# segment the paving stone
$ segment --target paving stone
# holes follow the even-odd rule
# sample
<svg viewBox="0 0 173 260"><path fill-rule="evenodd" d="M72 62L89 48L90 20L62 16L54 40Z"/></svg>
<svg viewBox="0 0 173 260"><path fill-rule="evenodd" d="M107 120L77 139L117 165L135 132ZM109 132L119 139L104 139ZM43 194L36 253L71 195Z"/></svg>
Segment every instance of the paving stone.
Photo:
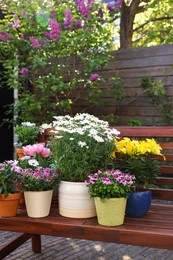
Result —
<svg viewBox="0 0 173 260"><path fill-rule="evenodd" d="M136 246L125 245L112 243L106 243L97 241L83 240L67 238L58 237L42 236L42 254L33 254L31 246L31 240L25 242L22 246L17 249L3 260L44 260L42 259L51 260L173 260L173 250L169 250ZM0 231L0 247L6 242L15 237L18 233Z"/></svg>

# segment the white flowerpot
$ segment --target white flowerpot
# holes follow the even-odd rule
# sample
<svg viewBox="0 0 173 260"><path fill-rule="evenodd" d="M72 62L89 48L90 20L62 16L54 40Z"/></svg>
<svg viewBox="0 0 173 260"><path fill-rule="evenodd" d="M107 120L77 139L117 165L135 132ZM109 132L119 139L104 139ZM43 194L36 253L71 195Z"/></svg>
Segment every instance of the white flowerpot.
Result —
<svg viewBox="0 0 173 260"><path fill-rule="evenodd" d="M50 191L26 191L24 192L24 196L25 200L27 213L29 217L35 218L39 218L48 216L50 212L51 203L52 199L53 190L48 190Z"/></svg>
<svg viewBox="0 0 173 260"><path fill-rule="evenodd" d="M61 181L60 185L59 186L59 214L65 217L78 218L88 218L95 217L96 215L96 211L95 207L94 200L93 198L90 198L90 193L89 195L88 189L85 183L83 182L71 182Z"/></svg>

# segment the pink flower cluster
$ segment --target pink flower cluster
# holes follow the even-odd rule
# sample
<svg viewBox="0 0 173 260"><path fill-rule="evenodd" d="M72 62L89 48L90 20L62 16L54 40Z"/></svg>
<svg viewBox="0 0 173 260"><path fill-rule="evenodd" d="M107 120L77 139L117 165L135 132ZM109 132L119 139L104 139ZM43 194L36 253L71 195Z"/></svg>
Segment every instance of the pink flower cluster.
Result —
<svg viewBox="0 0 173 260"><path fill-rule="evenodd" d="M36 156L34 155L38 154L45 158L46 157L51 153L50 149L45 147L45 143L36 143L38 144L24 146L23 149L25 155L30 156Z"/></svg>
<svg viewBox="0 0 173 260"><path fill-rule="evenodd" d="M119 170L108 170L104 172L103 170L100 170L96 173L88 175L89 179L85 181L86 185L94 184L99 182L106 185L113 184L115 182L120 183L118 184L123 184L124 186L128 185L132 185L135 178L135 176L128 173L123 173Z"/></svg>
<svg viewBox="0 0 173 260"><path fill-rule="evenodd" d="M52 39L54 41L58 40L60 36L61 29L61 25L58 23L56 19L54 19L50 18L49 22L51 29L51 31L49 32L45 32L44 35L50 39Z"/></svg>
<svg viewBox="0 0 173 260"><path fill-rule="evenodd" d="M94 82L98 80L99 79L99 75L97 73L93 73L93 75L92 73L89 79L91 82Z"/></svg>
<svg viewBox="0 0 173 260"><path fill-rule="evenodd" d="M64 13L65 17L64 26L66 29L70 29L72 27L73 21L73 17L69 9L67 9L67 11L66 9Z"/></svg>
<svg viewBox="0 0 173 260"><path fill-rule="evenodd" d="M21 74L24 76L28 76L29 71L28 68L24 68L21 70Z"/></svg>
<svg viewBox="0 0 173 260"><path fill-rule="evenodd" d="M31 43L34 48L40 48L41 46L41 45L38 40L37 40L32 36L29 37Z"/></svg>
<svg viewBox="0 0 173 260"><path fill-rule="evenodd" d="M91 10L90 9L88 6L90 5L90 3L86 5L85 4L84 0L76 0L75 3L76 1L76 5L79 11L83 17L84 18L88 19L91 18L90 13Z"/></svg>
<svg viewBox="0 0 173 260"><path fill-rule="evenodd" d="M0 40L5 41L10 41L11 39L8 33L4 32L0 33Z"/></svg>

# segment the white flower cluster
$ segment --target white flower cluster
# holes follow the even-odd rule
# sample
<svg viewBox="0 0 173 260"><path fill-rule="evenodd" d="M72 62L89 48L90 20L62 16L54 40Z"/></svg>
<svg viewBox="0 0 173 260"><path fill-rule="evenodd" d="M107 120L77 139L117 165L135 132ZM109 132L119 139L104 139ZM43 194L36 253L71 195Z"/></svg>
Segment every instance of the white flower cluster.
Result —
<svg viewBox="0 0 173 260"><path fill-rule="evenodd" d="M35 123L27 122L22 122L21 124L22 126L35 127L37 125Z"/></svg>
<svg viewBox="0 0 173 260"><path fill-rule="evenodd" d="M55 121L51 122L54 129L54 133L58 135L59 134L61 135L62 132L75 133L79 133L77 134L82 135L86 134L90 137L94 139L98 142L111 141L116 138L121 133L115 129L111 129L107 121L100 120L100 119L94 116L87 113L80 113L82 114L77 114L73 117L69 116L70 115L60 116L55 116ZM79 145L83 146L82 145L81 142Z"/></svg>
<svg viewBox="0 0 173 260"><path fill-rule="evenodd" d="M40 133L44 133L46 129L48 129L52 127L51 124L50 124L45 123L41 125L40 128Z"/></svg>

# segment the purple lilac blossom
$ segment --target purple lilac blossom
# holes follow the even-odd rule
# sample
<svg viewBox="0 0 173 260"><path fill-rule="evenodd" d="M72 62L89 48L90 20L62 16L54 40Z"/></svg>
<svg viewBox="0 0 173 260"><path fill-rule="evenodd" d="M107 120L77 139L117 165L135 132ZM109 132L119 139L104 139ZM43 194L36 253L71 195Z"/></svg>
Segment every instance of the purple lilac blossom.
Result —
<svg viewBox="0 0 173 260"><path fill-rule="evenodd" d="M93 75L92 73L89 79L91 82L94 82L98 80L99 76L97 73L93 73Z"/></svg>
<svg viewBox="0 0 173 260"><path fill-rule="evenodd" d="M17 15L15 18L15 19L11 25L12 27L16 29L16 28L20 27L20 21Z"/></svg>
<svg viewBox="0 0 173 260"><path fill-rule="evenodd" d="M102 8L99 8L98 13L98 15L101 17L99 18L103 18L103 12Z"/></svg>
<svg viewBox="0 0 173 260"><path fill-rule="evenodd" d="M24 68L21 70L21 74L24 76L28 76L29 71L28 68Z"/></svg>
<svg viewBox="0 0 173 260"><path fill-rule="evenodd" d="M67 29L70 29L72 27L73 21L73 17L70 10L68 9L64 11L65 19L64 23L64 27Z"/></svg>
<svg viewBox="0 0 173 260"><path fill-rule="evenodd" d="M88 19L92 17L89 15L90 10L91 11L89 7L85 5L84 0L77 0L75 1L77 6L77 7L79 11L83 17L84 18Z"/></svg>
<svg viewBox="0 0 173 260"><path fill-rule="evenodd" d="M4 32L0 33L0 40L5 41L10 41L11 39L8 33Z"/></svg>
<svg viewBox="0 0 173 260"><path fill-rule="evenodd" d="M22 10L21 13L24 18L27 14L28 13L24 10Z"/></svg>
<svg viewBox="0 0 173 260"><path fill-rule="evenodd" d="M81 20L77 20L76 24L75 25L75 29L77 30L81 28L82 28L82 21Z"/></svg>
<svg viewBox="0 0 173 260"><path fill-rule="evenodd" d="M49 38L50 38L55 41L60 37L61 27L61 26L57 21L56 19L50 19L49 21L51 29L50 33L49 34Z"/></svg>
<svg viewBox="0 0 173 260"><path fill-rule="evenodd" d="M88 0L87 3L88 6L92 5L95 1L96 0Z"/></svg>
<svg viewBox="0 0 173 260"><path fill-rule="evenodd" d="M29 37L31 43L34 48L40 48L41 46L41 44L39 44L38 40L37 40L32 36Z"/></svg>
<svg viewBox="0 0 173 260"><path fill-rule="evenodd" d="M107 3L107 8L109 11L113 11L115 7L113 3Z"/></svg>
<svg viewBox="0 0 173 260"><path fill-rule="evenodd" d="M122 0L117 0L114 5L116 9L117 7L117 9L121 8L122 4Z"/></svg>
<svg viewBox="0 0 173 260"><path fill-rule="evenodd" d="M57 14L56 13L54 9L52 9L50 13L50 16L53 17Z"/></svg>

